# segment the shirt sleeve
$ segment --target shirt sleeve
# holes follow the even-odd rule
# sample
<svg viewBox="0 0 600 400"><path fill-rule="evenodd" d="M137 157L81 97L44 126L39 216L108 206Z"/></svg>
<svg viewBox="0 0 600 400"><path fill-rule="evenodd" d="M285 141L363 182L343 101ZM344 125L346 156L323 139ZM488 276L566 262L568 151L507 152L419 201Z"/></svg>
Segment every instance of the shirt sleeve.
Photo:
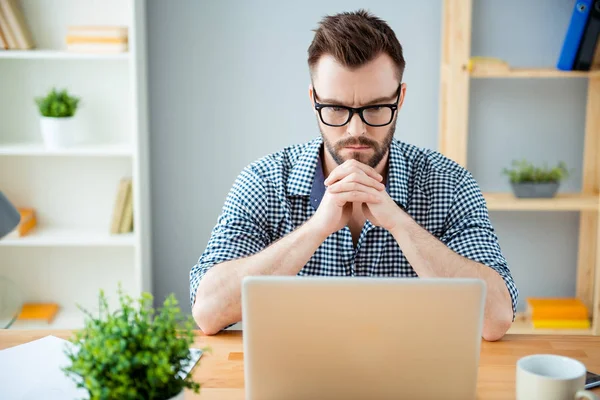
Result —
<svg viewBox="0 0 600 400"><path fill-rule="evenodd" d="M249 166L245 168L237 178L227 196L223 207L216 224L212 231L206 248L196 264L190 270L190 298L192 309L194 304L197 290L199 283L206 273L212 266L227 261L252 255L267 247L271 240L265 228L267 221L267 210L269 194L263 181Z"/></svg>
<svg viewBox="0 0 600 400"><path fill-rule="evenodd" d="M502 277L508 289L512 301L513 321L515 317L518 298L518 290L511 275L507 262L503 255L494 229L490 220L485 200L478 185L472 175L467 171L456 189L454 198L445 223L445 230L440 240L446 244L450 249L463 256L492 268Z"/></svg>

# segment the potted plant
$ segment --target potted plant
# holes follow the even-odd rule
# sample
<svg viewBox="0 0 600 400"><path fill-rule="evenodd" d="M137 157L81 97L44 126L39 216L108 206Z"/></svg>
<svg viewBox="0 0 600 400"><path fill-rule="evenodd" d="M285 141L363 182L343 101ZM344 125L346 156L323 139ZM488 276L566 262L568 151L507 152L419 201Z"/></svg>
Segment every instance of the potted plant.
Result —
<svg viewBox="0 0 600 400"><path fill-rule="evenodd" d="M110 313L104 292L100 290L99 303L99 313L97 317L80 307L87 316L84 328L76 332L69 341L75 345L65 351L71 364L62 369L79 387L87 390L90 399L145 399L152 400L183 399L183 392L186 387L198 394L200 385L192 380L192 373L185 372L192 364L189 348L194 341L193 324L191 318L184 319L173 294L166 298L161 309L156 312L152 307L152 295L145 293L135 302L119 288L120 310Z"/></svg>
<svg viewBox="0 0 600 400"><path fill-rule="evenodd" d="M568 177L569 173L564 162L559 162L557 166L549 168L545 165L541 167L536 166L525 160L512 162L513 168L506 168L502 171L509 176L514 195L519 198L550 198L554 197L560 185L560 182Z"/></svg>
<svg viewBox="0 0 600 400"><path fill-rule="evenodd" d="M80 99L68 93L66 89L58 91L56 88L52 88L45 96L34 98L41 116L40 123L40 127L43 140L47 147L52 148L56 148L67 147L73 144L75 140L73 129L71 128L75 114L79 105Z"/></svg>

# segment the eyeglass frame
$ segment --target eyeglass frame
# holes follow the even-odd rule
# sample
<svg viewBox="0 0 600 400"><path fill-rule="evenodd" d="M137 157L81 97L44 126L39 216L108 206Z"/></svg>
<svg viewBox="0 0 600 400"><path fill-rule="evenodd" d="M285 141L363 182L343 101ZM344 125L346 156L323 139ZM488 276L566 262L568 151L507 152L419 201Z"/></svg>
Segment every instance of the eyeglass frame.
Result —
<svg viewBox="0 0 600 400"><path fill-rule="evenodd" d="M402 83L401 81L397 91L397 98L394 103L386 104L376 104L355 108L342 105L319 103L316 98L316 91L313 84L313 95L314 107L318 112L320 120L327 126L336 127L341 127L347 125L351 120L355 114L358 114L362 121L367 125L373 127L381 127L389 125L393 121L395 114L398 109L398 105L400 100L402 90ZM377 108L379 107L385 107L390 108L392 112L390 121L384 124L371 124L366 121L363 114L364 110L372 108ZM345 109L349 111L349 116L346 122L338 125L326 123L323 118L321 112L322 108L335 107Z"/></svg>

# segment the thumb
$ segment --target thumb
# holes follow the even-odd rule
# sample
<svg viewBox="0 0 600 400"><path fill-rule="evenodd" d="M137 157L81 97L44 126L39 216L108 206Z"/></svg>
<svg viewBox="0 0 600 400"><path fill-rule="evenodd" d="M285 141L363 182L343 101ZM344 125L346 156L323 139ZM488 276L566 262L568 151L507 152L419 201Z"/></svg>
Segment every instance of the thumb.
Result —
<svg viewBox="0 0 600 400"><path fill-rule="evenodd" d="M373 218L373 217L367 204L365 203L362 204L362 209L363 213L367 219L371 220L372 222Z"/></svg>

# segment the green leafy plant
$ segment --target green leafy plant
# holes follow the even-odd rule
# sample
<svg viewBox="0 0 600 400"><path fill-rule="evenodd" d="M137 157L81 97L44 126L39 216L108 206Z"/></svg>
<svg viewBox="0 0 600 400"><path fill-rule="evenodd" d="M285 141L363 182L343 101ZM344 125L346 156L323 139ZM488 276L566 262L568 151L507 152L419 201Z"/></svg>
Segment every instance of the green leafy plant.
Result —
<svg viewBox="0 0 600 400"><path fill-rule="evenodd" d="M186 387L198 393L201 386L192 380L192 372L186 375L184 369L192 363L189 348L194 340L193 319L183 317L173 294L166 298L160 310L153 310L152 305L153 297L148 293L143 293L140 299L135 301L123 293L119 286L120 310L110 313L105 293L100 290L99 301L99 314L96 318L88 311L79 307L87 316L84 329L76 331L70 342L76 345L65 351L71 364L62 369L79 387L87 390L91 400L134 399L145 399L166 400L180 393Z"/></svg>
<svg viewBox="0 0 600 400"><path fill-rule="evenodd" d="M561 161L557 166L550 168L549 169L545 163L543 167L536 166L525 160L515 161L512 162L513 168L504 168L503 173L509 177L512 183L541 183L558 182L570 176L565 163Z"/></svg>
<svg viewBox="0 0 600 400"><path fill-rule="evenodd" d="M66 89L58 91L56 88L52 88L46 96L42 97L36 97L35 101L42 116L47 117L61 118L74 116L80 102L80 98L74 96L69 94Z"/></svg>

